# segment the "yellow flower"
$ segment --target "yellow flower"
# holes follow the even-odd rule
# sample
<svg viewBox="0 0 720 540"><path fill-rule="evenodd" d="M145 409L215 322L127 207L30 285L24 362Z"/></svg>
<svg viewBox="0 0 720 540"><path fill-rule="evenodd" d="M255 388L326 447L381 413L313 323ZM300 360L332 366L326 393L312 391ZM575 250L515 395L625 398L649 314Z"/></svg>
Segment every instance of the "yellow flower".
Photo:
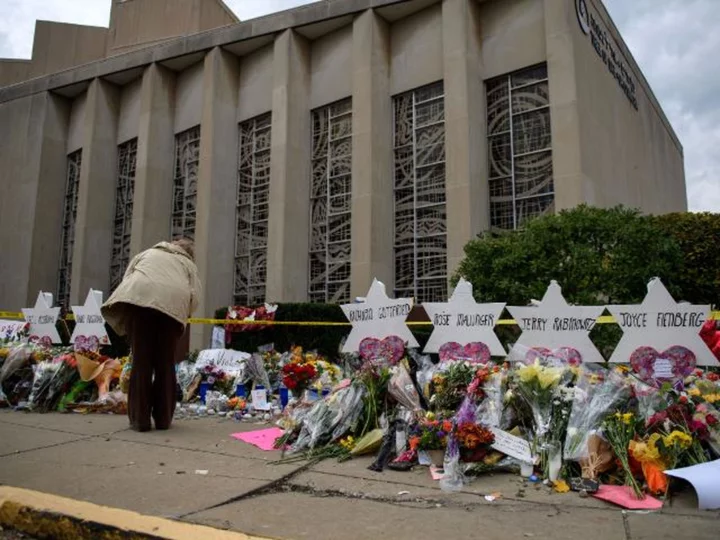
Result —
<svg viewBox="0 0 720 540"><path fill-rule="evenodd" d="M709 403L713 404L719 401L720 401L720 393L712 393L714 394L709 394L703 397Z"/></svg>
<svg viewBox="0 0 720 540"><path fill-rule="evenodd" d="M632 422L634 417L633 413L626 413L622 415L622 422L627 425L630 425Z"/></svg>
<svg viewBox="0 0 720 540"><path fill-rule="evenodd" d="M656 433L649 437L648 442L643 442L631 441L629 447L634 458L641 462L656 462L660 461L660 453L656 443L663 437Z"/></svg>
<svg viewBox="0 0 720 540"><path fill-rule="evenodd" d="M688 392L689 395L693 397L696 397L701 395L701 392L699 388L693 387L695 388L691 388Z"/></svg>
<svg viewBox="0 0 720 540"><path fill-rule="evenodd" d="M519 377L522 382L527 383L539 377L539 373L540 367L538 363L525 366L518 369L517 373Z"/></svg>
<svg viewBox="0 0 720 540"><path fill-rule="evenodd" d="M346 450L350 451L354 448L355 444L355 439L351 436L347 436L346 438L341 440L339 444L340 444L340 446Z"/></svg>
<svg viewBox="0 0 720 540"><path fill-rule="evenodd" d="M543 368L538 374L538 381L541 388L546 389L550 387L555 386L560 380L562 376L563 371L559 368Z"/></svg>
<svg viewBox="0 0 720 540"><path fill-rule="evenodd" d="M435 415L433 412L429 411L426 414L426 419L431 421L435 419Z"/></svg>
<svg viewBox="0 0 720 540"><path fill-rule="evenodd" d="M692 437L688 434L682 431L674 430L668 435L663 438L664 446L670 447L677 443L680 448L685 449L689 448L692 445L693 441Z"/></svg>
<svg viewBox="0 0 720 540"><path fill-rule="evenodd" d="M615 370L621 373L628 373L630 370L628 366L622 365L617 365Z"/></svg>

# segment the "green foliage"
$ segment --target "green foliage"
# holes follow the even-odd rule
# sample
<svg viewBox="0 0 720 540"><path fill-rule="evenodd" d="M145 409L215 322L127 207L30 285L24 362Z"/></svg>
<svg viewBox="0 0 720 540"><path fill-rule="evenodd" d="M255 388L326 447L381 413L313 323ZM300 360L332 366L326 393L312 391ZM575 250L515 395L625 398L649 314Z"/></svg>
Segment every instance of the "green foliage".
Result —
<svg viewBox="0 0 720 540"><path fill-rule="evenodd" d="M574 209L543 217L530 221L523 230L500 233L489 233L468 243L464 250L466 255L454 278L455 283L461 276L472 282L476 298L480 301L504 301L511 305L527 305L530 299L540 299L552 279L558 281L568 302L582 304L629 303L641 301L645 297L647 282L654 277L660 277L673 295L679 293L677 282L683 267L683 255L679 245L667 234L662 232L652 218L643 216L637 211L620 207L605 209L580 206Z"/></svg>
<svg viewBox="0 0 720 540"><path fill-rule="evenodd" d="M720 301L720 215L709 213L673 213L654 218L657 225L678 243L684 254L683 269L675 278L675 283L680 290L680 299L694 303L710 303L717 306Z"/></svg>

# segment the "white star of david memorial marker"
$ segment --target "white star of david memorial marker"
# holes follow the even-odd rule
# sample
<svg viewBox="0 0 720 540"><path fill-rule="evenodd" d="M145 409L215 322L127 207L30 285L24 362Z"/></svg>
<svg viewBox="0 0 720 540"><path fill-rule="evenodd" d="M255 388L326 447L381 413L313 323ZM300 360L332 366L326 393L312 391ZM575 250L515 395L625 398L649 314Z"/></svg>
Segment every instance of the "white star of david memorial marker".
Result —
<svg viewBox="0 0 720 540"><path fill-rule="evenodd" d="M623 331L623 336L609 361L613 363L628 363L633 352L640 347L652 347L660 353L674 346L682 346L693 352L696 357L696 363L701 366L718 365L718 361L699 335L699 331L710 315L710 305L677 304L660 279L655 278L648 283L648 292L641 304L629 305L612 305L607 307Z"/></svg>
<svg viewBox="0 0 720 540"><path fill-rule="evenodd" d="M109 345L110 341L105 326L105 321L101 313L101 309L103 297L103 292L91 289L83 306L72 306L76 324L70 342L75 344L78 337L82 336L86 338L93 336L96 337L101 345Z"/></svg>
<svg viewBox="0 0 720 540"><path fill-rule="evenodd" d="M29 337L38 339L49 338L54 343L62 343L56 328L56 323L59 317L60 307L52 307L53 301L53 294L40 291L38 295L34 308L23 308L22 312L26 321L30 325L29 332Z"/></svg>
<svg viewBox="0 0 720 540"><path fill-rule="evenodd" d="M565 347L574 349L580 354L583 363L601 363L605 360L590 339L589 334L605 307L601 306L572 306L567 303L557 282L552 280L542 300L536 306L507 308L523 332L511 350L509 356L511 361L525 361L527 352L533 348L546 348L552 352Z"/></svg>
<svg viewBox="0 0 720 540"><path fill-rule="evenodd" d="M390 299L386 293L385 285L375 278L364 301L340 306L351 325L352 329L343 347L343 353L357 352L363 339L370 338L383 339L390 336L398 336L406 342L408 347L419 347L417 341L405 323L413 305L412 299L405 298L397 299Z"/></svg>
<svg viewBox="0 0 720 540"><path fill-rule="evenodd" d="M488 346L493 356L505 356L506 352L493 329L505 306L505 303L477 303L474 298L472 284L461 278L447 303L424 303L423 307L434 325L433 331L424 350L427 353L437 353L442 345L446 343L455 342L463 346L472 343L481 342Z"/></svg>

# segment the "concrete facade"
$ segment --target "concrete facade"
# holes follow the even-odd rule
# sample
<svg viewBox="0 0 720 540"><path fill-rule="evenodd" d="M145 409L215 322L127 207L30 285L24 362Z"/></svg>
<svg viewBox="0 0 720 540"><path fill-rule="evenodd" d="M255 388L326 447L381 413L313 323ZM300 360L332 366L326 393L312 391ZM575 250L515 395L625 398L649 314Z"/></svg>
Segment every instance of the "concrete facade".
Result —
<svg viewBox="0 0 720 540"><path fill-rule="evenodd" d="M600 0L331 0L240 23L216 0L137 0L113 6L110 29L104 29L103 48L86 47L83 40L101 39L97 30L69 25L73 38L39 32L31 62L0 61L0 233L3 263L0 272L0 308L16 310L31 303L39 289L56 292L68 175L67 156L81 149L69 299L82 300L90 287L107 290L114 246L118 145L137 140L129 251L132 255L171 235L170 223L177 203L193 225L198 263L205 287L200 309L205 317L245 287L250 274L266 276L264 296L269 301L307 301L309 280L327 274L328 289L346 260L350 267L345 299L364 294L374 276L393 288L398 273L409 271L397 261L403 196L411 193L411 224L418 241L410 267L417 281L446 279L461 260L465 243L509 212L518 226L531 215L588 203L600 206L625 204L653 214L687 209L682 146ZM351 115L329 125L328 140L315 136L317 118L332 117L333 103L350 99ZM491 120L507 101L509 122L510 147L498 145ZM323 235L327 258L320 269L310 256L311 233ZM238 126L268 114L272 141ZM528 175L540 178L529 203L516 197ZM412 151L403 163L398 141L404 130L412 133ZM507 82L512 98L500 103L489 93ZM329 143L327 170L317 165L317 148ZM187 148L179 146L180 136L193 128L200 132ZM508 178L492 179L498 160L509 169ZM423 102L429 84L443 97ZM503 203L499 189L512 184L512 197ZM261 145L268 143L270 162L263 167ZM267 247L258 260L251 258L258 242ZM402 102L412 104L405 121L399 116ZM411 174L410 193L401 185L402 174ZM444 261L442 273L431 268L440 256ZM91 50L102 50L99 57L81 56ZM333 253L345 241L350 252ZM546 159L532 161L537 151ZM269 218L257 210L268 207Z"/></svg>

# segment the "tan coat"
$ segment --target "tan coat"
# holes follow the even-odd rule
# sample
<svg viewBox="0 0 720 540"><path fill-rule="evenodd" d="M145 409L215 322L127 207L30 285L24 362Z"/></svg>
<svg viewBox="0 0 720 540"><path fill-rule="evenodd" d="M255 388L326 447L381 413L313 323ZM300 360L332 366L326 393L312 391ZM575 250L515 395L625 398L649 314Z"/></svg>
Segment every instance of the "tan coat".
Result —
<svg viewBox="0 0 720 540"><path fill-rule="evenodd" d="M184 329L188 319L197 307L197 300L201 293L201 286L196 265L184 250L178 246L167 242L162 242L136 256L130 263L120 285L102 307L102 312L108 324L120 335L126 335L128 305L155 309L169 316L182 324Z"/></svg>

